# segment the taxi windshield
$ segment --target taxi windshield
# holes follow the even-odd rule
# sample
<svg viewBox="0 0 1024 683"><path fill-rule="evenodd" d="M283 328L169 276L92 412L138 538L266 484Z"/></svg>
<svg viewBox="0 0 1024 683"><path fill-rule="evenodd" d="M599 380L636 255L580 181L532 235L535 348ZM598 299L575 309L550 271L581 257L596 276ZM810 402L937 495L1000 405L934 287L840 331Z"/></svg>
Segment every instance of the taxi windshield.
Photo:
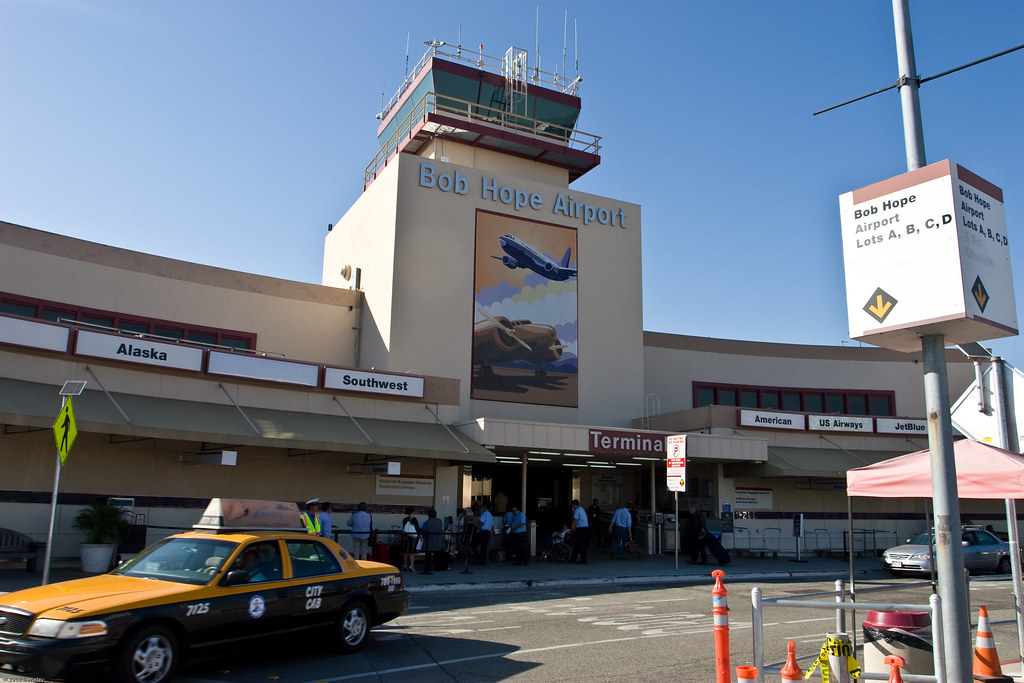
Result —
<svg viewBox="0 0 1024 683"><path fill-rule="evenodd" d="M119 575L148 578L198 585L208 584L217 575L227 559L237 549L238 543L217 539L193 538L169 538L147 548L133 558L120 565L110 573Z"/></svg>

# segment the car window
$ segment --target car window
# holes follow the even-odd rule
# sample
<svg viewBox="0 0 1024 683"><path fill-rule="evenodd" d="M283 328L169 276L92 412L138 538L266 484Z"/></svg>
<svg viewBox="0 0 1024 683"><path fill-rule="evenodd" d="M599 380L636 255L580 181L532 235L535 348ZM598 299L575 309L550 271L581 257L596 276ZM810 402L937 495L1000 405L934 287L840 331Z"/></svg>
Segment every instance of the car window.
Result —
<svg viewBox="0 0 1024 683"><path fill-rule="evenodd" d="M341 568L338 560L323 543L313 540L303 540L301 541L287 541L286 543L292 566L293 578L300 578L340 572Z"/></svg>
<svg viewBox="0 0 1024 683"><path fill-rule="evenodd" d="M1001 543L1003 542L988 531L979 531L975 533L975 538L974 543L978 545L993 545Z"/></svg>
<svg viewBox="0 0 1024 683"><path fill-rule="evenodd" d="M231 570L241 570L248 573L250 582L258 582L278 580L282 578L282 561L278 541L261 541L247 545L232 564Z"/></svg>
<svg viewBox="0 0 1024 683"><path fill-rule="evenodd" d="M157 579L199 585L206 584L219 572L225 561L234 551L238 544L216 539L194 538L169 538L146 549L135 557L116 568L112 573L123 575Z"/></svg>

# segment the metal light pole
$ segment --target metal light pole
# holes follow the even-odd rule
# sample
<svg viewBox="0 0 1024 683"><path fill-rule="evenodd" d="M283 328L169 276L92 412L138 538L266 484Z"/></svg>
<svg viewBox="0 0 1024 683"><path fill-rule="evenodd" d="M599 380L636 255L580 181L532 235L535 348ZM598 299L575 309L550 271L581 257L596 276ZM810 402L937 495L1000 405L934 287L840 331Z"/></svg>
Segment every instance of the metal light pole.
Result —
<svg viewBox="0 0 1024 683"><path fill-rule="evenodd" d="M928 334L921 337L924 372L925 403L929 429L929 447L931 456L938 592L943 604L942 617L943 647L949 680L958 683L969 683L973 680L972 651L970 640L970 619L963 575L964 562L961 541L961 531L944 342L943 334ZM926 165L919 96L919 82L914 55L908 0L892 0L899 72L899 89L903 114L905 144L908 172Z"/></svg>
<svg viewBox="0 0 1024 683"><path fill-rule="evenodd" d="M1015 500L1005 499L1008 538L1011 549L1011 572L1014 588L1015 608L1018 636L1018 661L1024 663L1024 613L1021 601L1021 579L1022 575L1019 534ZM1004 365L1001 358L993 356L991 360L994 380L993 393L999 417L998 434L1000 438L999 447L1017 452L1018 448L1011 448L1010 444L1008 424L1010 418L1007 413L1006 388L1003 375ZM984 387L979 384L979 392L984 392Z"/></svg>

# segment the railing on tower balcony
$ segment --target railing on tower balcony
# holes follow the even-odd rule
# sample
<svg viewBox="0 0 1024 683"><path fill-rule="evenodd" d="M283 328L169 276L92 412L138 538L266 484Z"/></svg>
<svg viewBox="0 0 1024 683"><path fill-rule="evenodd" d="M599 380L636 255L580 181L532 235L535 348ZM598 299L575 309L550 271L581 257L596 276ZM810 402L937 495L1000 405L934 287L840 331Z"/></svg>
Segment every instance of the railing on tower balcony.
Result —
<svg viewBox="0 0 1024 683"><path fill-rule="evenodd" d="M407 74L403 82L391 99L382 109L377 118L384 119L401 98L410 85L415 81L419 73L427 67L431 59L438 58L457 63L463 62L484 71L506 76L506 56L496 57L483 55L483 44L478 52L466 50L460 45L452 45L443 41L434 40L426 43L428 49L410 73ZM548 86L562 93L568 93L575 96L582 79L579 75L571 79L557 73L546 72L535 67L527 69L529 83Z"/></svg>
<svg viewBox="0 0 1024 683"><path fill-rule="evenodd" d="M416 103L391 136L381 147L364 172L364 187L368 186L394 155L398 153L416 125L426 121L429 114L435 113L477 124L515 132L543 140L556 140L569 148L591 154L599 154L601 137L534 118L508 112L503 109L432 92L428 92Z"/></svg>

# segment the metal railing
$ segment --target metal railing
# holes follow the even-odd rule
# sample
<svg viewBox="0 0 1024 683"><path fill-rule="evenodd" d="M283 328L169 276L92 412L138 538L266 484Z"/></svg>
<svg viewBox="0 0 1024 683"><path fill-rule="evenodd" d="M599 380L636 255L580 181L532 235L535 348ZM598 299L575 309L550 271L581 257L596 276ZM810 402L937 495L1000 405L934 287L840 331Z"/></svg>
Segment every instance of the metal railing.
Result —
<svg viewBox="0 0 1024 683"><path fill-rule="evenodd" d="M751 589L752 616L753 664L757 669L757 683L764 683L766 673L778 675L784 662L764 664L764 608L776 606L836 610L836 631L850 634L853 648L856 653L856 628L846 629L845 612L855 613L857 609L895 611L927 611L931 613L934 675L902 673L903 680L909 683L942 683L946 680L944 653L941 646L942 641L941 598L933 592L927 604L849 602L845 583L842 579L835 581L835 590L831 591L788 596L783 598L763 598L760 586ZM856 595L877 591L900 590L919 585L930 585L929 581L859 588ZM861 671L860 678L867 680L889 680L889 673ZM812 598L834 597L832 602Z"/></svg>
<svg viewBox="0 0 1024 683"><path fill-rule="evenodd" d="M425 43L428 47L424 54L405 78L395 93L377 116L382 119L387 116L432 58L438 58L457 63L461 62L487 72L505 75L505 56L499 57L484 55L482 44L478 51L464 50L461 44L455 45L436 40ZM582 79L579 75L571 79L557 73L544 71L535 67L527 69L527 81L536 85L547 84L558 91L575 95Z"/></svg>
<svg viewBox="0 0 1024 683"><path fill-rule="evenodd" d="M434 92L427 92L410 110L364 170L364 188L374 180L379 172L400 149L403 142L408 139L415 125L426 120L427 115L433 113L443 114L502 130L509 130L547 140L555 140L573 149L593 154L599 154L601 137L539 119L507 112L500 108L469 101Z"/></svg>

